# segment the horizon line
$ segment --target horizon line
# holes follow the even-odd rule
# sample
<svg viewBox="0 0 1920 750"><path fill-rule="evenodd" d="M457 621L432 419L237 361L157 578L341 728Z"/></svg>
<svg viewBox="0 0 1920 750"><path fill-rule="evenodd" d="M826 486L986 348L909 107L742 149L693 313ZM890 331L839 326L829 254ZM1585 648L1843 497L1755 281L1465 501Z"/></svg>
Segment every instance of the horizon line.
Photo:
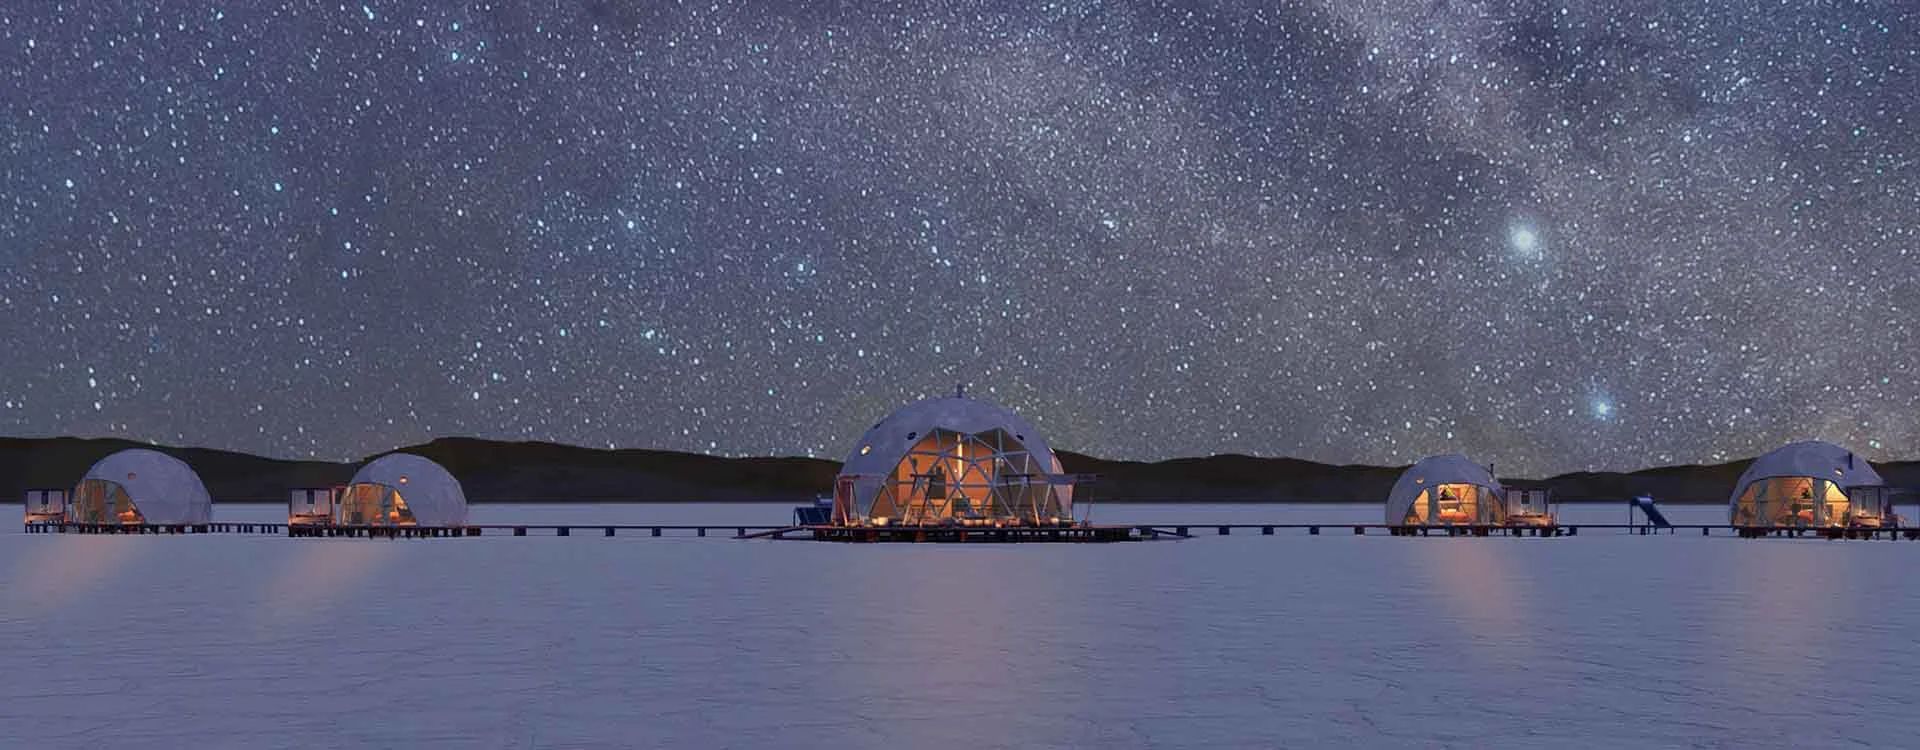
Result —
<svg viewBox="0 0 1920 750"><path fill-rule="evenodd" d="M442 441L468 441L509 445L542 445L568 449L608 453L641 452L727 460L796 460L843 464L840 460L807 455L739 454L730 455L664 448L592 446L550 440L489 438L469 435L437 436L423 442L397 446L360 456L339 459L317 458L287 458L238 449L176 444L118 436L46 435L0 435L0 440L39 441L59 440L80 441L116 441L172 450L188 450L235 454L261 460L296 463L354 464L369 461L384 455L426 446ZM1240 458L1262 461L1296 461L1330 468L1404 470L1420 460L1403 464L1335 463L1291 456L1271 456L1243 453L1216 453L1152 459L1109 458L1072 449L1058 449L1055 453L1068 453L1101 462L1150 465L1181 461ZM1713 462L1688 462L1646 465L1635 469L1581 469L1562 471L1539 477L1509 476L1504 478L1522 481L1543 481L1580 474L1630 474L1669 469L1722 467L1752 461L1760 456L1754 455ZM1862 457L1871 464L1892 465L1920 463L1920 457L1875 461Z"/></svg>

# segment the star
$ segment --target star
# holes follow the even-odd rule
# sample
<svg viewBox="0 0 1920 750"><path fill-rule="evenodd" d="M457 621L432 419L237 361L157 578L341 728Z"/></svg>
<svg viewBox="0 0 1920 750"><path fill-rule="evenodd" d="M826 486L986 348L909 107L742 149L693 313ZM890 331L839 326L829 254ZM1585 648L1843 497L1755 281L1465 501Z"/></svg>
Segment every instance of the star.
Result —
<svg viewBox="0 0 1920 750"><path fill-rule="evenodd" d="M845 456L868 426L908 401L952 392L954 382L1025 415L1059 448L1130 460L1236 453L1390 465L1458 450L1522 475L1737 458L1816 436L1882 461L1920 452L1920 329L1913 274L1920 246L1920 153L1910 36L1920 17L1913 3L1751 7L1736 25L1692 7L1655 7L1630 19L1592 0L1502 8L1377 2L1035 4L509 3L263 1L213 9L106 1L0 12L0 48L12 56L0 85L0 341L29 342L0 371L0 435L102 435L336 461L449 435L738 454Z"/></svg>

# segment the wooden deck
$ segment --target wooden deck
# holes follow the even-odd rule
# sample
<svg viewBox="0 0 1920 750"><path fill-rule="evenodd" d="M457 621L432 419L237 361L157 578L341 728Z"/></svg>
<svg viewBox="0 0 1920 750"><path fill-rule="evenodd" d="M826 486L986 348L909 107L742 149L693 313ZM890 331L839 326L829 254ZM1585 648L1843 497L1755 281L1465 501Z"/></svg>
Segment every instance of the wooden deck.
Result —
<svg viewBox="0 0 1920 750"><path fill-rule="evenodd" d="M30 521L25 524L24 532L31 534L47 534L51 533L70 534L141 535L216 534L246 534L277 535L285 532L288 526L283 523L235 523L225 522L198 524L100 524L46 521Z"/></svg>
<svg viewBox="0 0 1920 750"><path fill-rule="evenodd" d="M773 538L794 538L830 542L855 543L981 543L1001 544L1024 543L1105 543L1135 541L1151 538L1139 532L1149 527L1125 526L978 527L951 526L813 526L793 529L799 536L791 537L776 533Z"/></svg>
<svg viewBox="0 0 1920 750"><path fill-rule="evenodd" d="M1186 539L1204 535L1225 536L1240 532L1271 537L1282 530L1316 536L1331 533L1409 537L1568 537L1596 531L1633 535L1677 534L1747 538L1790 538L1876 540L1920 540L1920 527L1883 528L1744 527L1725 524L1677 524L1665 527L1624 523L1527 526L1456 525L1448 526L1400 526L1385 524L1241 523L1227 524L1145 524L1057 527L970 527L926 526L856 527L783 525L621 524L481 524L453 527L311 525L307 524L218 522L203 524L92 524L36 521L24 524L25 534L158 535L237 534L319 538L427 539L505 535L517 537L583 535L798 540L856 543L1098 543L1163 539Z"/></svg>

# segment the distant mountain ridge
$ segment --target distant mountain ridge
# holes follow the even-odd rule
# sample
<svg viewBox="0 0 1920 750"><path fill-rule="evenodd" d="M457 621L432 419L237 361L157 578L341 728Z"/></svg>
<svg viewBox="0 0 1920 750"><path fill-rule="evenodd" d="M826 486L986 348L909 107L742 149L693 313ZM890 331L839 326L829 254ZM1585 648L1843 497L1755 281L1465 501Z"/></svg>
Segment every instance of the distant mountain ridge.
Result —
<svg viewBox="0 0 1920 750"><path fill-rule="evenodd" d="M830 490L839 462L809 458L732 458L645 449L598 449L539 442L515 442L465 438L443 438L393 451L420 454L450 469L473 502L803 502ZM1080 489L1077 496L1100 502L1380 502L1405 467L1323 464L1306 460L1229 454L1151 462L1110 460L1065 451L1058 453L1066 472L1100 474L1100 481ZM171 454L195 467L217 502L283 502L288 488L344 484L362 462L287 461L222 450L157 446L122 439L0 438L0 497L16 503L26 488L71 487L97 459L124 448L145 447ZM1576 472L1539 480L1504 479L1509 485L1551 488L1561 500L1616 500L1647 493L1667 503L1722 503L1750 459L1719 464L1666 466L1630 472ZM1875 463L1889 484L1920 487L1920 461Z"/></svg>

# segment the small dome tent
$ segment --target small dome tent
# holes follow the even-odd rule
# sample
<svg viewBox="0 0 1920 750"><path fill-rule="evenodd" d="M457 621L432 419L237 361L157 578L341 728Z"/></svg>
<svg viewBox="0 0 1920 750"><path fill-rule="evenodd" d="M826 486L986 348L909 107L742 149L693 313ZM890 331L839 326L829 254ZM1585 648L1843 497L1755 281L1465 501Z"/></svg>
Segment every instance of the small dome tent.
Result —
<svg viewBox="0 0 1920 750"><path fill-rule="evenodd" d="M1072 522L1072 488L1061 479L1062 466L1036 428L1014 412L987 402L958 395L917 401L896 411L866 431L847 457L835 485L834 522L842 524L1056 524Z"/></svg>
<svg viewBox="0 0 1920 750"><path fill-rule="evenodd" d="M1755 459L1737 481L1729 501L1730 524L1737 526L1847 526L1853 524L1854 509L1848 493L1849 488L1881 485L1884 481L1869 463L1845 448L1826 442L1807 441L1789 444Z"/></svg>
<svg viewBox="0 0 1920 750"><path fill-rule="evenodd" d="M393 453L376 459L361 468L341 493L336 507L339 523L344 525L454 527L466 525L468 514L466 498L459 482L440 465L428 459L413 454Z"/></svg>
<svg viewBox="0 0 1920 750"><path fill-rule="evenodd" d="M1506 522L1503 488L1488 469L1459 454L1447 454L1424 459L1409 467L1397 480L1385 504L1385 523L1395 526L1454 525L1497 525Z"/></svg>
<svg viewBox="0 0 1920 750"><path fill-rule="evenodd" d="M160 452L146 449L128 449L113 454L95 463L75 488L68 518L75 523L177 525L210 523L212 513L210 496L198 475L184 462Z"/></svg>

